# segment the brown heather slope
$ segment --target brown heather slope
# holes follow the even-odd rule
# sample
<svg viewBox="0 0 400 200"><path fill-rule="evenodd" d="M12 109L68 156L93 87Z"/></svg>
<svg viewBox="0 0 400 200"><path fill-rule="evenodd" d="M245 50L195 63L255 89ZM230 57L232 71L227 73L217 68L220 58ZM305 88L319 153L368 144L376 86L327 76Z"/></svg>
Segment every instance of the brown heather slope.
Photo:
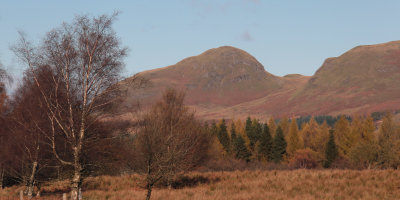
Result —
<svg viewBox="0 0 400 200"><path fill-rule="evenodd" d="M358 46L338 57L334 58L328 58L316 73L308 82L303 89L296 94L288 103L292 105L300 105L292 110L293 112L315 114L327 114L352 113L356 112L363 113L395 109L400 109L400 40L388 43L373 45Z"/></svg>
<svg viewBox="0 0 400 200"><path fill-rule="evenodd" d="M236 48L227 46L211 49L197 56L187 58L174 65L139 73L138 76L149 80L149 85L142 89L128 92L127 102L140 101L144 106L149 105L161 96L162 92L169 87L175 88L186 91L186 103L197 111L197 115L203 119L238 118L244 118L250 115L261 119L265 119L271 116L291 116L308 115L365 113L396 109L400 109L400 41L396 41L382 44L361 46L354 48L340 56L335 58L328 58L313 77L296 74L292 74L281 77L275 76L265 71L263 66L253 57L244 51ZM127 78L122 84L131 79Z"/></svg>
<svg viewBox="0 0 400 200"><path fill-rule="evenodd" d="M128 101L134 101L138 100L145 106L153 102L160 97L163 91L167 88L174 88L186 91L186 103L194 107L200 113L207 110L213 110L230 107L245 102L260 98L279 90L284 87L285 80L273 75L265 71L263 66L252 56L245 51L232 47L225 46L211 49L197 56L190 57L183 60L174 65L166 67L142 72L137 75L150 81L149 86L143 89L128 92ZM129 82L129 78L121 83Z"/></svg>

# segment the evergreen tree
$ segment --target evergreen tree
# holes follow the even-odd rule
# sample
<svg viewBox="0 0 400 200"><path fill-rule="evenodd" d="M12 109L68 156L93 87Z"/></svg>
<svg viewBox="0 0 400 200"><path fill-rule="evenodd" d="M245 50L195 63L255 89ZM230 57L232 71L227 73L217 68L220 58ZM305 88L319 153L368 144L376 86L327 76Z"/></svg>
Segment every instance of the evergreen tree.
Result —
<svg viewBox="0 0 400 200"><path fill-rule="evenodd" d="M251 150L254 150L255 145L260 138L262 133L262 125L257 121L259 120L253 119L251 123L250 129L247 135L250 141L250 146ZM247 123L246 124L247 126Z"/></svg>
<svg viewBox="0 0 400 200"><path fill-rule="evenodd" d="M325 155L326 159L324 165L325 168L329 168L336 158L337 158L338 154L338 150L336 145L334 136L333 131L330 131L329 139L327 144L326 146L326 150Z"/></svg>
<svg viewBox="0 0 400 200"><path fill-rule="evenodd" d="M267 124L264 124L263 129L262 135L260 139L260 142L258 148L258 152L261 157L268 161L272 159L272 147L273 143L269 128Z"/></svg>
<svg viewBox="0 0 400 200"><path fill-rule="evenodd" d="M248 163L250 160L250 158L251 154L247 148L244 140L241 134L238 134L234 143L234 145L235 157L239 159L246 160Z"/></svg>
<svg viewBox="0 0 400 200"><path fill-rule="evenodd" d="M213 121L211 126L210 133L211 131L212 135L217 136L218 132L218 128L215 122L216 121Z"/></svg>
<svg viewBox="0 0 400 200"><path fill-rule="evenodd" d="M232 121L230 132L231 138L231 144L234 144L235 141L237 136L236 131L235 123Z"/></svg>
<svg viewBox="0 0 400 200"><path fill-rule="evenodd" d="M298 127L296 122L297 121L293 119L290 126L289 131L288 137L287 142L288 140L287 148L287 152L289 157L293 156L296 151L297 150L303 148L303 144L301 139L298 134Z"/></svg>
<svg viewBox="0 0 400 200"><path fill-rule="evenodd" d="M246 135L250 142L249 145L250 145L250 149L253 150L254 148L254 146L257 140L256 137L255 128L253 124L253 122L249 116L246 121L245 130Z"/></svg>
<svg viewBox="0 0 400 200"><path fill-rule="evenodd" d="M224 149L226 152L230 152L230 140L228 135L226 123L224 119L223 119L220 125L219 124L219 128L217 136Z"/></svg>
<svg viewBox="0 0 400 200"><path fill-rule="evenodd" d="M275 163L279 163L283 158L283 156L286 152L287 143L286 142L284 137L282 128L279 125L278 127L273 142L273 150L272 159Z"/></svg>

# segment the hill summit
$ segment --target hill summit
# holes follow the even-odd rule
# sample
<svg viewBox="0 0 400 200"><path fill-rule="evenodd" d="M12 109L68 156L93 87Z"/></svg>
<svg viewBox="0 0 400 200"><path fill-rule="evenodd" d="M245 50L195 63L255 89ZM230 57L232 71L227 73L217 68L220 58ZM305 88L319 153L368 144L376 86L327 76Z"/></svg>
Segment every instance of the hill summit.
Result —
<svg viewBox="0 0 400 200"><path fill-rule="evenodd" d="M150 81L148 87L128 92L127 101L138 100L145 105L149 105L161 96L162 92L169 87L186 91L186 103L197 111L197 115L205 119L232 118L244 118L251 115L263 120L272 115L277 116L321 115L350 114L355 112L360 113L366 113L400 108L400 41L375 45L367 45L356 47L338 57L327 59L313 76L303 76L299 74L290 74L283 77L276 76L266 71L263 65L252 56L243 50L229 46L225 46L208 50L199 55L187 58L173 65L162 68L141 72L137 76Z"/></svg>

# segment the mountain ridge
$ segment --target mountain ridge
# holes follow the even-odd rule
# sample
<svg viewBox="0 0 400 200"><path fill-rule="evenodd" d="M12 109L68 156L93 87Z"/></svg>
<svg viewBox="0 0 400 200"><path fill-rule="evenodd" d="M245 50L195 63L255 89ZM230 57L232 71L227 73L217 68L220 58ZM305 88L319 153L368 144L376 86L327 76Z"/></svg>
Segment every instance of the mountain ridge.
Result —
<svg viewBox="0 0 400 200"><path fill-rule="evenodd" d="M163 90L170 87L185 91L187 95L185 103L196 110L198 116L205 119L228 118L243 118L249 115L254 115L262 119L271 116L289 116L327 114L357 112L363 112L382 111L378 109L391 109L400 108L400 40L374 45L361 45L353 48L337 57L327 58L313 76L306 76L299 74L290 74L283 76L277 76L269 73L257 59L245 51L231 46L226 46L210 49L198 55L186 58L173 65L137 73L141 77L150 81L152 86L136 91L137 100L146 104L150 104L160 97Z"/></svg>

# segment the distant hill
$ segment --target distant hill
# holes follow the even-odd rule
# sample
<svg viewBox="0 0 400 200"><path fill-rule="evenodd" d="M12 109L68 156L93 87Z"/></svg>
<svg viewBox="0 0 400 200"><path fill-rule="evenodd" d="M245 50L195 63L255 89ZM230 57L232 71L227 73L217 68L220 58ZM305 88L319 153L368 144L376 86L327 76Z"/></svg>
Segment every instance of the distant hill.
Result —
<svg viewBox="0 0 400 200"><path fill-rule="evenodd" d="M254 57L242 50L233 47L225 46L208 50L197 56L187 58L174 65L162 68L141 72L137 76L149 81L148 86L139 90L127 88L129 91L125 102L138 101L145 107L158 99L166 88L170 87L186 91L186 103L197 111L197 115L205 119L230 118L244 118L250 115L265 119L272 115L277 116L289 116L349 113L355 112L366 113L400 108L400 41L356 47L336 58L328 58L313 76L303 76L299 74L291 74L281 77L270 74Z"/></svg>
<svg viewBox="0 0 400 200"><path fill-rule="evenodd" d="M364 112L369 112L400 108L400 41L396 41L382 44L359 46L352 49L340 56L335 58L328 58L304 87L304 89L297 93L291 102L296 103L303 102L300 111L312 113L341 113Z"/></svg>

